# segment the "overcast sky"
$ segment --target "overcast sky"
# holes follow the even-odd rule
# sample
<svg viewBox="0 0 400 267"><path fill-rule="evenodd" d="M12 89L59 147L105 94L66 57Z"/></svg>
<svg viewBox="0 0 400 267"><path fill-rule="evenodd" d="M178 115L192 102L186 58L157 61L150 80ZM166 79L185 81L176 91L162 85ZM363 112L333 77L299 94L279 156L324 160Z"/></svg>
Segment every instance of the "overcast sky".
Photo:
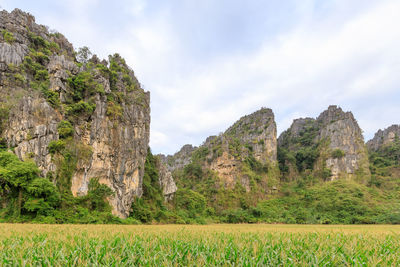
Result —
<svg viewBox="0 0 400 267"><path fill-rule="evenodd" d="M279 133L288 128L293 119L300 117L315 117L331 104L337 104L347 111L352 111L364 132L365 140L370 139L377 130L400 122L400 0L294 0L281 1L243 0L127 0L123 1L77 0L60 1L50 0L0 0L0 6L8 11L19 8L34 15L37 22L63 33L76 48L86 45L102 59L118 51L125 58L146 90L151 92L151 147L154 153L174 153L187 143L198 145L208 136L220 133L242 116L264 107L272 108L275 114Z"/></svg>

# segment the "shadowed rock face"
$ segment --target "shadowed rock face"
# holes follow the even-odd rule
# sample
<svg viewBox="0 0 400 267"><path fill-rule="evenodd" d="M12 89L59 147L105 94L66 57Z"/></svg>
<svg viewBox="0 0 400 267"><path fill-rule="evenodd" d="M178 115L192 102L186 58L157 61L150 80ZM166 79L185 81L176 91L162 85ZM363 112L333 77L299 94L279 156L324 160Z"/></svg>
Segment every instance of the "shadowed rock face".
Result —
<svg viewBox="0 0 400 267"><path fill-rule="evenodd" d="M375 134L373 138L367 142L367 146L369 150L374 151L376 151L385 146L394 142L397 136L398 139L400 136L400 125L391 125L391 126L383 130L378 130Z"/></svg>
<svg viewBox="0 0 400 267"><path fill-rule="evenodd" d="M21 159L33 158L44 176L50 173L58 174L58 156L49 154L49 142L59 140L58 125L61 120L71 120L73 124L73 140L69 145L73 148L77 162L70 182L73 195L77 196L87 194L89 181L93 178L98 178L100 183L105 184L113 190L115 195L109 199L113 214L123 218L127 217L134 197L142 195L142 181L149 140L150 110L149 106L150 95L142 89L133 72L117 54L112 57L115 69L112 87L110 77L100 70L101 68L82 66L76 61L73 46L59 33L51 34L45 26L36 24L34 17L17 9L10 13L4 11L0 11L0 27L13 35L12 42L7 42L0 34L0 104L16 103L11 106L7 118L1 118L0 122L5 125L4 130L0 135ZM34 40L55 45L58 49L49 51L42 63L42 68L48 72L48 90L58 97L60 104L56 106L49 103L41 92L32 88L31 85L35 77L21 71L26 82L17 83L12 79L17 71L22 70L24 58L30 54L30 48L35 48ZM95 106L94 111L89 114L69 116L66 108L71 102L71 95L74 90L68 80L83 72L91 72L94 84L101 89L84 98L84 102L92 102ZM111 67L106 60L101 62L94 56L90 61L93 66L103 65L106 69Z"/></svg>

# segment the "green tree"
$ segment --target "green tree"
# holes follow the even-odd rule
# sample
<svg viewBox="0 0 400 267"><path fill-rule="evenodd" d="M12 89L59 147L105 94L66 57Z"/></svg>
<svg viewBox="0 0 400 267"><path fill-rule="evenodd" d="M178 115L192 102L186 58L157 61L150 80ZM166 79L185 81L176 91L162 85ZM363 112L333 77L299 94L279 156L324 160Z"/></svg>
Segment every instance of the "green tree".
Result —
<svg viewBox="0 0 400 267"><path fill-rule="evenodd" d="M77 58L78 62L83 63L87 63L92 55L92 53L88 47L86 46L80 47L77 53Z"/></svg>
<svg viewBox="0 0 400 267"><path fill-rule="evenodd" d="M12 199L16 194L17 202L17 216L21 215L23 208L29 212L33 212L36 216L38 214L47 215L56 206L59 204L60 197L54 185L48 179L39 177L39 170L36 165L32 162L27 161L27 162L20 161L16 155L8 152L0 152L0 181L1 191L9 191L9 195Z"/></svg>

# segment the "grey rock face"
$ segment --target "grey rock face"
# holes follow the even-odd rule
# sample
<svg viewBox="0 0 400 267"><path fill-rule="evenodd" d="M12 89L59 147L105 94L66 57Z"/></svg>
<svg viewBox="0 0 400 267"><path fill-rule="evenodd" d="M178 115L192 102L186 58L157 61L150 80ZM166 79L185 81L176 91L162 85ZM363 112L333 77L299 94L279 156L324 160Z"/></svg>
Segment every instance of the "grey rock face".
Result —
<svg viewBox="0 0 400 267"><path fill-rule="evenodd" d="M315 168L320 170L326 166L331 170L331 180L341 178L351 178L357 175L366 177L370 175L369 170L368 156L360 127L351 112L344 112L340 107L334 106L329 106L328 109L321 113L317 119L308 118L295 120L289 129L281 134L278 140L279 146L291 150L295 149L299 144L297 143L302 134L308 131L308 134L312 134L312 142L314 145L322 142L328 146L320 147L320 161L316 160ZM337 157L332 154L336 150L340 150L344 155L343 157Z"/></svg>
<svg viewBox="0 0 400 267"><path fill-rule="evenodd" d="M21 44L17 43L13 44L4 43L0 43L0 61L1 63L17 65L17 66L23 62L24 58L28 53L29 49L28 48L25 44Z"/></svg>
<svg viewBox="0 0 400 267"><path fill-rule="evenodd" d="M224 136L232 136L240 140L241 143L246 144L250 144L255 158L263 163L270 162L276 162L277 152L277 135L276 124L274 119L274 115L271 109L263 108L249 115L243 117L228 129L224 134Z"/></svg>
<svg viewBox="0 0 400 267"><path fill-rule="evenodd" d="M17 9L10 13L0 10L0 29L4 29L13 34L14 41L8 45L0 34L0 105L7 97L17 104L11 110L8 118L0 121L6 123L6 130L0 133L10 147L15 147L15 152L22 160L32 156L44 176L51 171L57 173L57 165L55 161L60 161L61 155L50 156L48 149L50 142L59 139L57 127L61 119L74 121L74 134L72 143L77 159L76 170L71 179L71 190L74 196L87 194L89 181L93 178L98 178L100 183L105 184L113 190L116 195L108 199L112 207L113 214L123 218L127 217L134 197L142 195L142 181L144 173L144 166L149 141L150 119L150 95L142 89L133 72L121 57L115 55L111 58L118 66L112 90L109 77L94 67L91 71L95 85L101 85L101 92L92 89L90 96L81 95L79 100L96 104L94 112L90 114L75 112L73 118L69 117L67 109L74 101L72 97L74 90L67 80L83 71L88 71L86 66L78 67L72 45L60 33L50 34L45 26L36 24L33 16ZM9 64L20 65L29 51L28 47L34 47L34 38L50 43L56 43L59 48L47 53L46 60L39 63L48 71L49 83L49 91L56 92L52 97L59 97L60 102L66 106L52 103L53 107L47 102L45 96L37 90L29 88L30 80L35 79L32 74L25 75L27 82L17 88L11 83L1 83L2 77L13 76L15 73L5 73L9 68ZM168 177L166 177L166 191L169 195L173 186L168 184ZM103 64L106 69L109 62L96 60L96 64ZM111 109L113 104L117 111Z"/></svg>
<svg viewBox="0 0 400 267"><path fill-rule="evenodd" d="M165 198L165 201L169 201L173 199L174 194L177 190L177 187L171 173L168 169L166 165L160 160L158 160L157 163L157 167L159 175L159 179L160 187L162 188L163 194Z"/></svg>
<svg viewBox="0 0 400 267"><path fill-rule="evenodd" d="M399 138L400 136L400 125L391 125L391 126L383 130L378 130L375 134L373 138L367 142L367 146L369 150L373 151L377 151L378 150L386 145L387 145L394 142L396 137Z"/></svg>
<svg viewBox="0 0 400 267"><path fill-rule="evenodd" d="M193 152L194 151L195 151L197 147L193 147L192 145L188 144L186 144L177 152L173 155L167 155L169 156L161 155L157 155L159 156L161 161L165 164L168 170L168 171L173 172L174 170L182 168L191 162L191 156Z"/></svg>
<svg viewBox="0 0 400 267"><path fill-rule="evenodd" d="M106 97L102 97L98 96L96 103L96 109L94 113L91 117L90 123L91 127L82 133L81 140L92 149L92 156L85 162L78 163L78 170L74 175L72 179L72 191L74 195L83 195L87 194L88 186L90 179L94 177L99 178L99 182L107 185L117 194L110 201L113 208L113 213L119 217L126 218L129 214L129 210L134 197L142 195L142 181L144 173L144 166L149 140L150 111L148 107L139 107L133 104L124 106L124 117L117 125L106 116L107 108ZM149 104L149 94L147 94L146 103Z"/></svg>
<svg viewBox="0 0 400 267"><path fill-rule="evenodd" d="M197 148L190 145L186 145L178 152L171 156L161 157L168 167L170 171L181 169L188 164L192 162L194 155L199 153L201 154L206 153L203 157L202 162L203 168L211 170L215 172L221 180L222 183L226 188L233 189L236 183L240 183L247 191L250 191L250 182L248 177L242 173L242 169L243 161L250 155L260 162L267 164L273 168L277 162L277 155L276 124L274 120L274 115L271 109L264 108L241 118L223 133L217 136L209 136L201 146Z"/></svg>
<svg viewBox="0 0 400 267"><path fill-rule="evenodd" d="M28 97L23 97L18 106L12 110L8 120L9 122L3 136L8 142L11 147L15 147L15 152L18 157L22 159L33 158L44 176L50 171L54 172L56 167L52 160L51 156L48 150L48 146L51 141L58 139L57 125L60 119L60 114L55 111L45 100L38 97Z"/></svg>
<svg viewBox="0 0 400 267"><path fill-rule="evenodd" d="M342 109L336 106L331 106L316 119L322 125L319 134L317 138L321 140L325 138L329 139L329 148L332 150L339 149L343 151L345 155L341 158L328 157L326 161L327 167L331 169L332 175L331 179L337 179L340 175L346 174L350 177L356 174L357 171L362 171L366 177L370 175L369 170L368 155L360 127L351 112L343 112Z"/></svg>

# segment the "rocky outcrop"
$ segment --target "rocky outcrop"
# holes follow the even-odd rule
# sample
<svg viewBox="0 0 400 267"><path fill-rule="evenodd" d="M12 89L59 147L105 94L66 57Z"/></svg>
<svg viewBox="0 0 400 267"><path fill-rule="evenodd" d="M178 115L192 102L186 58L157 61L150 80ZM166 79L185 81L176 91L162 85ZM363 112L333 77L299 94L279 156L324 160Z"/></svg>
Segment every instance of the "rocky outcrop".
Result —
<svg viewBox="0 0 400 267"><path fill-rule="evenodd" d="M376 151L382 148L383 147L388 145L392 143L398 138L400 137L400 125L391 125L391 126L383 130L378 130L375 134L373 138L367 142L367 146L370 151Z"/></svg>
<svg viewBox="0 0 400 267"><path fill-rule="evenodd" d="M230 136L239 140L240 143L249 145L254 158L264 163L271 162L269 163L276 162L277 154L277 135L276 124L274 119L274 115L271 109L263 108L249 115L243 117L228 129L224 134L224 136Z"/></svg>
<svg viewBox="0 0 400 267"><path fill-rule="evenodd" d="M21 64L28 53L28 47L24 44L17 44L19 43L12 44L4 43L0 43L0 63L8 65L8 64L12 64L17 66Z"/></svg>
<svg viewBox="0 0 400 267"><path fill-rule="evenodd" d="M150 97L148 92L144 92L132 71L118 54L109 57L109 61L100 61L95 55L86 65L76 61L74 48L62 34L54 32L50 33L47 27L36 24L34 16L16 9L10 13L0 10L0 29L8 33L8 39L4 39L5 34L0 34L0 114L7 114L7 118L0 118L0 137L22 159L33 158L44 176L52 173L55 185L61 179L67 180L75 197L87 194L90 180L95 178L112 189L115 195L109 198L113 214L123 218L128 217L133 198L142 196L142 181L149 140L150 118ZM66 137L59 134L58 126L61 121L67 121L72 124L72 132ZM72 173L69 178L59 171L66 160L65 154L70 158L68 167ZM60 151L56 150L49 154L49 144L61 139ZM173 187L167 177L163 177L167 195L172 194Z"/></svg>
<svg viewBox="0 0 400 267"><path fill-rule="evenodd" d="M180 169L191 162L191 156L193 152L194 151L195 151L197 147L193 147L192 145L188 144L186 144L177 152L173 155L166 155L168 156L162 155L163 154L158 155L160 159L166 166L169 171L172 172L177 169Z"/></svg>
<svg viewBox="0 0 400 267"><path fill-rule="evenodd" d="M107 185L115 192L115 196L109 200L113 208L113 214L123 218L128 216L130 207L135 196L142 196L142 180L144 172L144 166L149 139L150 112L148 106L149 102L149 98L146 99L147 104L145 108L134 105L125 105L123 112L124 116L120 121L116 122L112 120L106 115L107 111L107 104L106 97L102 97L98 96L96 102L96 108L89 122L85 124L85 130L81 132L79 125L75 129L83 143L91 148L91 156L87 161L78 162L77 171L72 178L72 193L77 196L87 194L90 179L95 177L99 178L99 182Z"/></svg>
<svg viewBox="0 0 400 267"><path fill-rule="evenodd" d="M47 173L56 171L56 167L49 152L48 147L51 141L58 140L58 134L57 127L59 120L60 122L61 115L57 112L43 99L37 96L36 97L26 96L21 99L21 100L17 107L12 109L8 119L9 122L2 137L8 142L9 146L14 148L14 151L17 156L22 159L26 159L33 158L41 171L43 176L47 176Z"/></svg>
<svg viewBox="0 0 400 267"><path fill-rule="evenodd" d="M285 131L279 136L278 141L278 146L282 146L286 145L284 143L290 141L287 139L291 138L292 139L296 139L300 137L304 133L306 129L312 127L315 123L315 119L311 118L298 118L300 119L295 119L289 129Z"/></svg>
<svg viewBox="0 0 400 267"><path fill-rule="evenodd" d="M248 193L251 188L251 180L248 174L244 172L245 166L249 160L254 160L265 166L270 170L274 170L276 168L277 153L276 124L274 120L274 115L271 109L263 108L262 109L241 118L223 133L217 136L210 136L206 140L200 147L196 148L189 145L184 146L181 150L172 156L162 157L163 161L168 165L169 170L173 171L181 169L188 164L194 162L202 165L203 170L209 170L215 173L224 187L228 189L233 189L238 182ZM270 175L272 171L262 177L262 181L275 178Z"/></svg>
<svg viewBox="0 0 400 267"><path fill-rule="evenodd" d="M172 175L165 164L160 160L157 160L157 166L159 177L159 183L166 201L169 201L173 199L174 195L177 190L177 187L174 180Z"/></svg>
<svg viewBox="0 0 400 267"><path fill-rule="evenodd" d="M294 153L292 161L296 161L297 168L291 163L286 161L287 166L293 174L294 169L295 175L299 175L295 171L302 171L306 168L311 168L320 176L326 167L330 172L330 176L323 179L334 180L340 178L356 178L360 180L364 180L370 175L369 170L368 154L364 142L361 129L351 112L345 112L339 107L332 105L315 119L310 118L296 119L288 130L282 133L278 139L278 143L281 150L285 150ZM312 164L312 166L303 166L301 160L305 160L308 165Z"/></svg>
<svg viewBox="0 0 400 267"><path fill-rule="evenodd" d="M330 169L332 174L331 179L336 179L341 176L353 178L358 173L363 180L370 175L369 168L368 155L361 130L356 120L351 112L343 112L341 108L336 106L331 106L317 118L317 122L321 125L317 139L321 140L325 139L329 140L329 147L331 151L340 150L344 152L344 156L334 156L330 155L326 160L326 166Z"/></svg>
<svg viewBox="0 0 400 267"><path fill-rule="evenodd" d="M48 26L40 25L35 22L35 17L28 13L24 12L19 9L15 9L10 13L5 10L0 11L0 28L12 33L13 37L12 45L15 46L27 47L32 40L32 36L39 36L49 41L53 41L58 44L61 50L69 57L73 57L74 51L72 44L60 33L56 32L49 33ZM4 43L5 41L1 34L1 42Z"/></svg>

